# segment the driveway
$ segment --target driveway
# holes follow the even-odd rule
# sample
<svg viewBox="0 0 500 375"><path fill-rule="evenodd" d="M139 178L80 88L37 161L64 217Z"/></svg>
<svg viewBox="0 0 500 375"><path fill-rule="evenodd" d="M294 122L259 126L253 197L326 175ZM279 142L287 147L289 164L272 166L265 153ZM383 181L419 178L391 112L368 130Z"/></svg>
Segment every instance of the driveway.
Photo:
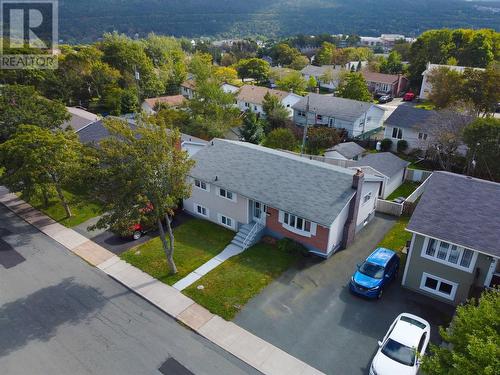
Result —
<svg viewBox="0 0 500 375"><path fill-rule="evenodd" d="M431 339L435 342L439 340L437 325L448 324L453 309L449 306L401 288L400 281L391 285L386 291L381 301L370 301L354 296L349 292L348 283L357 264L369 255L386 233L395 224L395 219L385 216L377 216L366 228L361 231L352 246L323 261L313 258L305 258L299 267L289 270L249 303L233 321L239 325L322 371L328 374L367 374L371 360L377 349L377 341L383 337L395 317L402 312L414 313L428 320L432 325L433 330Z"/></svg>
<svg viewBox="0 0 500 375"><path fill-rule="evenodd" d="M117 255L119 255L131 248L142 244L160 235L157 229L143 235L140 239L135 241L133 240L121 237L108 230L100 229L92 231L88 231L88 227L97 223L100 217L95 217L73 228L72 229ZM175 215L172 226L174 228L191 219L193 217L184 211L181 211Z"/></svg>

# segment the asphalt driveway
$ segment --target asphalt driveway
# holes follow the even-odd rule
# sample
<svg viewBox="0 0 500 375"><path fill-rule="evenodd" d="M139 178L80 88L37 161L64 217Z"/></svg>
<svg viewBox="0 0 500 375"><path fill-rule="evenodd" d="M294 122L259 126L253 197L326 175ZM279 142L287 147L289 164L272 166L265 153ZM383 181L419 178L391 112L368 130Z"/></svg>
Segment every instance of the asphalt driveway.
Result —
<svg viewBox="0 0 500 375"><path fill-rule="evenodd" d="M322 371L328 374L367 374L371 360L377 349L377 341L383 337L394 318L402 312L414 313L428 320L433 325L432 340L439 341L437 325L448 324L453 309L449 306L401 288L400 281L389 286L380 301L370 301L352 295L349 291L348 282L357 264L369 255L386 233L395 224L395 219L385 216L377 216L366 228L361 231L353 245L349 248L336 254L324 262L314 258L305 258L299 267L289 270L249 303L233 321L239 325Z"/></svg>

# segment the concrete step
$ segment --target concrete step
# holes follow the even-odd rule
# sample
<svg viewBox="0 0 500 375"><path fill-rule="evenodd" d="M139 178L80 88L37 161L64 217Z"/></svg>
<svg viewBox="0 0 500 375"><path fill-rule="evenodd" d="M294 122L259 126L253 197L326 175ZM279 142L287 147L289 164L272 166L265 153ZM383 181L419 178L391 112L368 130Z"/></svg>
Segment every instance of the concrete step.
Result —
<svg viewBox="0 0 500 375"><path fill-rule="evenodd" d="M241 248L243 248L243 241L240 241L236 239L232 239L234 240L230 243Z"/></svg>

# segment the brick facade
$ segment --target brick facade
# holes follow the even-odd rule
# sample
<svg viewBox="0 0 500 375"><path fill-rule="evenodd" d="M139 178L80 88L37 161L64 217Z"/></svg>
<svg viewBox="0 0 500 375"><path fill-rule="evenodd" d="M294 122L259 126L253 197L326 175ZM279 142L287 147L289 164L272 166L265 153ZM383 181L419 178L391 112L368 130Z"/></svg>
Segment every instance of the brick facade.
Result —
<svg viewBox="0 0 500 375"><path fill-rule="evenodd" d="M266 227L272 232L294 240L304 245L309 248L313 248L314 250L322 252L326 255L328 250L329 230L330 229L317 224L316 235L309 237L305 237L289 231L283 227L279 220L279 210L269 207L267 209L268 217L267 215Z"/></svg>

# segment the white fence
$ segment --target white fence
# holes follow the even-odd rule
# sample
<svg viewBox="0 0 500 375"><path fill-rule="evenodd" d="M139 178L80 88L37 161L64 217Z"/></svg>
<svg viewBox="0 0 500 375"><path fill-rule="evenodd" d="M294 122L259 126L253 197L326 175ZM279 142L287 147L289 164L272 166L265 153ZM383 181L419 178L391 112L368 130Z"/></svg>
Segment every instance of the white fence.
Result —
<svg viewBox="0 0 500 375"><path fill-rule="evenodd" d="M428 171L416 169L407 169L407 173L406 174L405 179L409 181L419 182L427 180L427 179L432 173L432 171Z"/></svg>
<svg viewBox="0 0 500 375"><path fill-rule="evenodd" d="M422 183L411 195L406 198L405 202L413 203L422 195L425 190L427 183L432 173L427 176L427 177Z"/></svg>
<svg viewBox="0 0 500 375"><path fill-rule="evenodd" d="M385 200L381 199L377 199L377 204L376 211L382 213L388 214L394 216L401 216L403 212L403 204Z"/></svg>

